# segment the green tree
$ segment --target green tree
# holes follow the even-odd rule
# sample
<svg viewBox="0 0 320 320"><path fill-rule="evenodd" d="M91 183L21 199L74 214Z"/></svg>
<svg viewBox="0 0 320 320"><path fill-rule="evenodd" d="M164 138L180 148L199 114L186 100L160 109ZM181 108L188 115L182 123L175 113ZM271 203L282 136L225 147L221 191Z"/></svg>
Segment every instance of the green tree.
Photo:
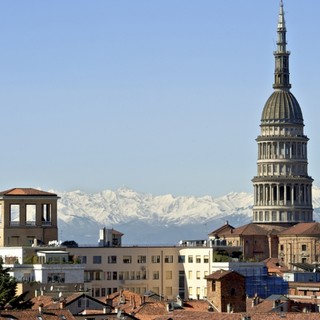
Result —
<svg viewBox="0 0 320 320"><path fill-rule="evenodd" d="M25 296L26 296L28 292L23 293L20 295L16 295L17 283L16 279L9 274L9 268L3 268L2 263L0 263L0 309L4 309L9 305L14 309L22 309L31 308L32 304L31 299L25 300Z"/></svg>

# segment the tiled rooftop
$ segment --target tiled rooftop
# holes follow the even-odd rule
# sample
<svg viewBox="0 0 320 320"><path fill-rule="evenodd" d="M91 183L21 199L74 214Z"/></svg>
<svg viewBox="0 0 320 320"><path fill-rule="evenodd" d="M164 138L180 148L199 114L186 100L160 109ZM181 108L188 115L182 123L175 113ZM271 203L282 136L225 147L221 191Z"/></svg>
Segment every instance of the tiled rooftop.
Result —
<svg viewBox="0 0 320 320"><path fill-rule="evenodd" d="M40 315L42 320L58 320L62 319L67 320L75 320L74 316L71 314L69 310L47 310L40 313L39 310L1 310L0 316L0 320L16 319L17 320L34 320L41 319L36 317Z"/></svg>
<svg viewBox="0 0 320 320"><path fill-rule="evenodd" d="M280 234L281 235L298 235L302 236L308 235L312 236L312 235L320 237L320 223L316 222L312 222L310 223L300 223L293 226L292 227L282 231Z"/></svg>
<svg viewBox="0 0 320 320"><path fill-rule="evenodd" d="M56 194L39 190L38 189L28 188L13 188L11 189L10 189L0 192L0 196L57 196Z"/></svg>
<svg viewBox="0 0 320 320"><path fill-rule="evenodd" d="M241 277L245 277L235 271L229 270L225 270L221 269L205 277L206 279L211 280L217 280L221 279L227 275L232 273L236 273Z"/></svg>

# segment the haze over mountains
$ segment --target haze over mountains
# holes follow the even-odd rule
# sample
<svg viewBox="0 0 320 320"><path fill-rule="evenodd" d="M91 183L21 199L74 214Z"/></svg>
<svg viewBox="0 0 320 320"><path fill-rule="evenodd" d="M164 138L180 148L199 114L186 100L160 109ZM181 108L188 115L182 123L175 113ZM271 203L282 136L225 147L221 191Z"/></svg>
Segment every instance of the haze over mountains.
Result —
<svg viewBox="0 0 320 320"><path fill-rule="evenodd" d="M81 191L64 192L52 191L58 194L61 198L58 202L58 214L59 236L60 240L74 240L80 244L98 244L99 230L104 227L116 229L124 234L123 241L124 245L175 245L182 239L206 239L208 233L219 227L227 221L235 227L250 222L252 217L253 194L233 192L221 197L215 198L208 196L199 197L191 196L181 196L175 197L170 194L156 196L144 193L139 193L127 188L121 188L115 191L107 190L92 194L85 193ZM320 188L313 187L314 220L319 220L320 212Z"/></svg>

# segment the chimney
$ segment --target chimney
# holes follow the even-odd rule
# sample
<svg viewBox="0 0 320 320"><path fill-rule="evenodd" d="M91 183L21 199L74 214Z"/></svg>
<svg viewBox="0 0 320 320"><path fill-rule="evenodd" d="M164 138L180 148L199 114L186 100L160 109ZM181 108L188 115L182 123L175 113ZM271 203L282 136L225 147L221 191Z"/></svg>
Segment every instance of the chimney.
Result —
<svg viewBox="0 0 320 320"><path fill-rule="evenodd" d="M61 299L63 300L60 300L59 305L60 309L64 309L65 307L65 299Z"/></svg>

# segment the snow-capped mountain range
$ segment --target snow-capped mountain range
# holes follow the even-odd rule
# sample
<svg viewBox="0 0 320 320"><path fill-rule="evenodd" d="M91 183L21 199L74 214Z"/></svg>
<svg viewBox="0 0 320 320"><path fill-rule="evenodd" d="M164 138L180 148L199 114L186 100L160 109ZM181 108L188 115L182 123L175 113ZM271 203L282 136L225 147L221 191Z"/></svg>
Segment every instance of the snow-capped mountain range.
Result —
<svg viewBox="0 0 320 320"><path fill-rule="evenodd" d="M85 193L80 191L65 192L51 191L57 194L62 198L58 201L58 213L59 235L60 240L74 240L80 244L98 244L99 230L104 227L113 228L124 233L123 240L124 244L135 245L177 244L181 239L206 239L208 233L228 222L235 227L251 221L252 213L253 195L248 193L230 193L224 196L216 198L209 196L198 197L192 196L181 196L175 197L170 194L156 196L149 194L139 193L127 188L121 188L115 191L107 190L92 194ZM320 213L320 188L313 187L314 218L318 220Z"/></svg>

